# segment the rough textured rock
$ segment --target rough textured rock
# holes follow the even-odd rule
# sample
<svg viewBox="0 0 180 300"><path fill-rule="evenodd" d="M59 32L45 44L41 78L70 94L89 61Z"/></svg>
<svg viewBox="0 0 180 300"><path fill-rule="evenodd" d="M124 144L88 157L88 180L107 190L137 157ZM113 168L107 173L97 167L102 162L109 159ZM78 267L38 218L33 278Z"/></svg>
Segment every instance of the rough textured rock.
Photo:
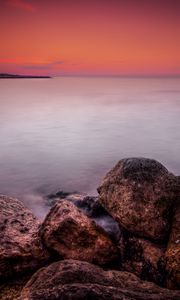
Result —
<svg viewBox="0 0 180 300"><path fill-rule="evenodd" d="M22 203L16 199L0 195L0 200L0 278L4 279L13 275L13 276L17 273L22 273L26 271L30 272L42 266L47 260L49 256L47 250L44 249L40 240L38 236L38 232L40 224L38 220L34 216L28 209L26 209Z"/></svg>
<svg viewBox="0 0 180 300"><path fill-rule="evenodd" d="M118 245L122 269L131 272L135 274L142 279L154 282L159 285L164 286L165 282L165 258L164 260L165 245L159 245L151 242L142 238L135 237L135 236L117 224L101 205L99 201L98 197L83 197L75 202L75 206L76 205L82 210L90 217L94 219L113 239Z"/></svg>
<svg viewBox="0 0 180 300"><path fill-rule="evenodd" d="M30 278L31 277L29 273L27 277L27 275L20 278L9 280L5 282L1 283L0 284L0 300L17 300L20 295L22 290Z"/></svg>
<svg viewBox="0 0 180 300"><path fill-rule="evenodd" d="M71 202L81 210L85 214L96 222L96 224L97 224L103 228L114 241L118 241L120 234L120 232L118 224L107 212L100 203L98 197L92 196L88 196L84 194L80 194L76 192L72 193L65 192L60 190L61 191L51 194L46 197L46 201L47 205L52 207L54 205L59 201L65 199Z"/></svg>
<svg viewBox="0 0 180 300"><path fill-rule="evenodd" d="M171 233L167 249L165 256L166 256L167 264L166 269L167 267L167 287L170 288L179 289L180 287L180 197L178 198L177 199L176 204L174 208L174 214L172 226Z"/></svg>
<svg viewBox="0 0 180 300"><path fill-rule="evenodd" d="M170 227L170 221L172 213L172 206L176 196L176 183L175 176L169 173L165 167L155 160L143 158L130 158L122 160L107 174L98 190L100 196L99 198L101 203L108 212L125 228L131 232L140 236L155 240L165 240L168 238Z"/></svg>
<svg viewBox="0 0 180 300"><path fill-rule="evenodd" d="M94 221L90 219L85 215L72 203L66 200L61 200L52 208L50 212L45 219L42 225L40 230L40 234L44 243L48 249L54 250L63 258L70 258L88 261L97 264L105 264L110 262L115 259L117 250L111 240L102 228L97 225Z"/></svg>
<svg viewBox="0 0 180 300"><path fill-rule="evenodd" d="M46 268L43 268L33 275L29 282L27 283L22 292L19 300L56 300L60 299L63 300L68 299L75 300L88 299L86 300L103 299L131 300L135 299L142 300L176 300L180 298L180 291L171 291L160 288L154 284L140 280L134 275L127 272L111 271L105 271L102 269L89 263L72 260L65 260L60 262L54 263Z"/></svg>
<svg viewBox="0 0 180 300"><path fill-rule="evenodd" d="M122 269L135 274L142 279L154 282L161 286L164 286L166 273L165 270L165 261L164 254L166 249L164 245L161 246L153 243L147 240L133 236L132 234L122 229L122 233L119 242L119 251L121 259L121 265Z"/></svg>

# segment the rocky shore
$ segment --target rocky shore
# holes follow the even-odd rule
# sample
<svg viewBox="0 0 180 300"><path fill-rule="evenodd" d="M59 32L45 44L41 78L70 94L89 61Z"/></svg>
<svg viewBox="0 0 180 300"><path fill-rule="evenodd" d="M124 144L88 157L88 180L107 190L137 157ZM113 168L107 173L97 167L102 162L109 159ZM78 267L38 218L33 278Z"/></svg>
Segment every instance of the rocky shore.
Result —
<svg viewBox="0 0 180 300"><path fill-rule="evenodd" d="M98 189L99 197L93 197L82 196L74 197L60 191L55 196L51 195L53 205L42 223L18 200L0 194L0 300L41 300L88 299L149 300L180 299L180 177L173 175L161 164L155 160L143 158L130 158L122 160L106 175Z"/></svg>

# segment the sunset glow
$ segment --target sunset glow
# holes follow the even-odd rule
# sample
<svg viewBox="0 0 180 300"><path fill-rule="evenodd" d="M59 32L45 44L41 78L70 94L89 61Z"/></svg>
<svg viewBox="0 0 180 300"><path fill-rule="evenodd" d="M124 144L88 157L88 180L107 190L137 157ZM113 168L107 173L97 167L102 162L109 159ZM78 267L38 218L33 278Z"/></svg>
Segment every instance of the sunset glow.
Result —
<svg viewBox="0 0 180 300"><path fill-rule="evenodd" d="M33 74L66 75L180 75L180 0L154 0L150 1L142 0L110 0L94 0L90 1L72 0L43 0L0 0L0 19L1 25L0 40L1 44L0 53L0 73L6 72L10 73Z"/></svg>

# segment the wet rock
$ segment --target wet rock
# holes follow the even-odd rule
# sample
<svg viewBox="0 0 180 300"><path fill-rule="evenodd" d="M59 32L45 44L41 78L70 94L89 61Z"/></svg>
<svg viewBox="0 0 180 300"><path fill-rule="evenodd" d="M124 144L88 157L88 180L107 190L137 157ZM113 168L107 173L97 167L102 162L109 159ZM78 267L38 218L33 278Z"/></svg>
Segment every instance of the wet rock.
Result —
<svg viewBox="0 0 180 300"><path fill-rule="evenodd" d="M170 222L172 215L172 208L176 195L175 191L176 183L175 176L169 173L167 169L161 164L155 160L143 158L130 158L126 159L123 159L107 174L98 190L100 202L117 222L129 231L141 237L145 237L157 241L167 240L170 228Z"/></svg>
<svg viewBox="0 0 180 300"><path fill-rule="evenodd" d="M167 263L166 267L167 271L167 286L168 288L179 289L180 287L180 197L178 197L174 209L174 213L170 238L168 244L167 250L165 255Z"/></svg>
<svg viewBox="0 0 180 300"><path fill-rule="evenodd" d="M60 190L54 193L48 194L45 198L45 200L47 205L52 207L54 205L61 199L64 199L70 195L70 192L66 192L62 190Z"/></svg>
<svg viewBox="0 0 180 300"><path fill-rule="evenodd" d="M54 194L53 193L48 195L47 197L51 199L56 198L65 198L70 195L70 192L66 192L61 190L59 191Z"/></svg>
<svg viewBox="0 0 180 300"><path fill-rule="evenodd" d="M127 272L111 271L106 271L94 265L88 263L75 260L65 260L63 261L54 263L46 268L42 268L35 274L31 278L22 291L20 298L17 300L53 300L57 299L66 300L64 299L79 300L84 299L91 300L96 299L107 300L111 299L124 300L131 300L135 299L142 300L177 300L180 296L180 292L176 291L171 291L160 288L154 284L140 280L139 278L132 274Z"/></svg>
<svg viewBox="0 0 180 300"><path fill-rule="evenodd" d="M89 217L93 219L96 223L97 224L104 229L113 240L115 242L119 241L120 235L120 229L118 224L107 212L102 206L99 201L98 197L92 196L86 196L72 202Z"/></svg>
<svg viewBox="0 0 180 300"><path fill-rule="evenodd" d="M48 252L44 248L38 236L38 232L40 225L40 223L30 211L24 207L22 203L16 199L0 195L0 278L5 279L8 277L14 276L18 273L30 272L39 268L48 260L49 256Z"/></svg>
<svg viewBox="0 0 180 300"><path fill-rule="evenodd" d="M121 267L125 270L131 272L135 274L142 279L154 282L160 286L164 286L166 273L165 268L165 260L164 256L165 250L165 245L161 245L156 244L144 239L136 237L132 234L122 229L122 233L119 242L119 251L121 258Z"/></svg>
<svg viewBox="0 0 180 300"><path fill-rule="evenodd" d="M67 199L73 202L75 202L79 200L82 200L85 196L85 194L81 194L77 192L68 192L61 190L58 191L54 193L52 193L46 196L45 199L47 205L52 207L54 205L60 200L65 199Z"/></svg>
<svg viewBox="0 0 180 300"><path fill-rule="evenodd" d="M72 203L67 200L62 200L57 202L45 219L42 225L40 230L40 234L44 243L48 249L56 251L62 258L70 258L88 261L93 263L102 265L110 262L114 260L116 256L116 248L109 237L102 228L97 225L94 221L90 219L84 214Z"/></svg>
<svg viewBox="0 0 180 300"><path fill-rule="evenodd" d="M74 204L86 213L89 217L94 218L99 217L103 215L106 215L107 213L103 207L100 203L97 197L85 196L87 197L82 197L82 198L75 201L74 200Z"/></svg>
<svg viewBox="0 0 180 300"><path fill-rule="evenodd" d="M71 202L76 206L85 214L90 218L94 220L98 225L104 229L113 240L114 241L118 241L120 234L120 232L118 224L107 212L100 203L98 197L94 196L89 196L75 192L74 193L66 192L60 190L58 192L50 194L45 198L46 200L47 205L52 207L54 205L59 201L65 199L66 199Z"/></svg>

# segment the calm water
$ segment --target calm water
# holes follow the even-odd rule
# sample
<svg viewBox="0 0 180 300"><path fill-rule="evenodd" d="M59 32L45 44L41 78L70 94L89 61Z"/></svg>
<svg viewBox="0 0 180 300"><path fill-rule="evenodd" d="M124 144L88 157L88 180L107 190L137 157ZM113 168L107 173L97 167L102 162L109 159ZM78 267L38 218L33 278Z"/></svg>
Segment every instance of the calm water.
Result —
<svg viewBox="0 0 180 300"><path fill-rule="evenodd" d="M145 79L101 78L78 78L68 77L66 78L42 79L16 79L0 80L0 193L6 194L18 197L34 210L37 215L42 216L46 210L43 204L42 196L60 189L67 191L77 191L94 195L101 179L110 168L121 158L133 156L142 156L154 158L165 164L168 169L176 174L180 174L180 79Z"/></svg>

